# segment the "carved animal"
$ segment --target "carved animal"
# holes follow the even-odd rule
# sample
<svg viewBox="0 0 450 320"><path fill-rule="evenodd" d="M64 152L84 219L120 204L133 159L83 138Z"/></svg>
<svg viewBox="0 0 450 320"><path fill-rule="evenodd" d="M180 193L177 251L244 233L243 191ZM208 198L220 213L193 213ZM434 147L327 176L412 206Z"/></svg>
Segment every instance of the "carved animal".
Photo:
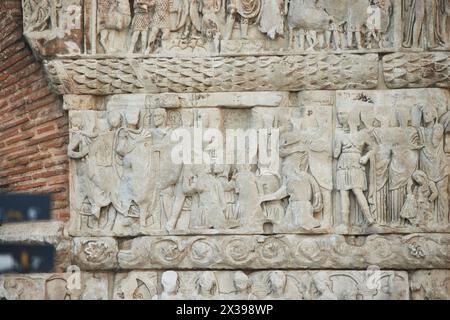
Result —
<svg viewBox="0 0 450 320"><path fill-rule="evenodd" d="M334 17L328 14L326 10L320 7L316 4L316 0L290 0L290 5L287 19L287 23L289 31L289 39L290 47L293 48L296 34L295 30L299 30L302 38L308 33L308 40L310 47L308 48L313 49L318 43L318 39L317 34L324 34L329 31L331 23L334 23ZM304 39L300 40L302 48Z"/></svg>

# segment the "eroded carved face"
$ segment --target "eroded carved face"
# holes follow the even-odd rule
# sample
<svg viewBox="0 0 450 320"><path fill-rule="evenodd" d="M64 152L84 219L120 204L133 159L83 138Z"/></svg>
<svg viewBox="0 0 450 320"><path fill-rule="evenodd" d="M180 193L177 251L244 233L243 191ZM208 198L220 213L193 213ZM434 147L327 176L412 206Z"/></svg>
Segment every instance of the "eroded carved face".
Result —
<svg viewBox="0 0 450 320"><path fill-rule="evenodd" d="M415 171L413 175L413 179L420 185L424 185L426 182L426 180L427 178L425 173L420 171Z"/></svg>
<svg viewBox="0 0 450 320"><path fill-rule="evenodd" d="M214 288L215 282L215 278L213 273L211 272L206 272L202 274L199 279L199 286L200 292L212 292L210 291Z"/></svg>
<svg viewBox="0 0 450 320"><path fill-rule="evenodd" d="M287 278L284 272L279 271L275 271L270 274L269 278L270 288L272 292L276 292L278 293L283 291L286 285L287 279Z"/></svg>
<svg viewBox="0 0 450 320"><path fill-rule="evenodd" d="M428 123L433 122L436 120L437 116L437 112L435 108L429 107L423 109L423 118L425 123Z"/></svg>
<svg viewBox="0 0 450 320"><path fill-rule="evenodd" d="M71 119L71 123L72 129L79 130L83 129L83 123L82 119L80 115L73 115Z"/></svg>
<svg viewBox="0 0 450 320"><path fill-rule="evenodd" d="M248 276L245 273L241 272L236 272L234 276L234 285L237 290L238 291L242 291L246 290L249 286L250 285Z"/></svg>
<svg viewBox="0 0 450 320"><path fill-rule="evenodd" d="M163 109L156 109L153 116L153 119L155 127L159 127L165 124L166 118L166 111Z"/></svg>
<svg viewBox="0 0 450 320"><path fill-rule="evenodd" d="M118 112L110 112L108 115L108 123L109 125L112 129L120 127L122 121L122 117L120 113Z"/></svg>
<svg viewBox="0 0 450 320"><path fill-rule="evenodd" d="M176 293L178 290L178 275L176 272L172 271L168 271L163 273L161 281L164 291L170 293Z"/></svg>
<svg viewBox="0 0 450 320"><path fill-rule="evenodd" d="M348 125L348 122L349 116L348 112L340 111L337 114L337 119L340 125L344 126Z"/></svg>

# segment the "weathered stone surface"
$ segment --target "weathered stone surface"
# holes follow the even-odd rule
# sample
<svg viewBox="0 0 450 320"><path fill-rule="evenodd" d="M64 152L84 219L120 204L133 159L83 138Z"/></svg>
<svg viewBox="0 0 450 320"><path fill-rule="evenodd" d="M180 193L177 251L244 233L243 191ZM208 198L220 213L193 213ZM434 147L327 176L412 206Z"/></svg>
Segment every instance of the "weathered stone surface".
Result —
<svg viewBox="0 0 450 320"><path fill-rule="evenodd" d="M450 54L447 52L435 52L413 53L400 52L386 55L383 58L384 78L387 86L392 89L403 88L422 88L427 87L450 88L450 70L449 66L450 62Z"/></svg>
<svg viewBox="0 0 450 320"><path fill-rule="evenodd" d="M117 268L117 257L118 249L116 240L112 238L73 238L73 263L84 270L109 270Z"/></svg>
<svg viewBox="0 0 450 320"><path fill-rule="evenodd" d="M149 0L23 0L24 33L37 57L43 58L47 76L53 89L63 96L65 110L69 110L70 216L67 234L57 225L36 226L28 236L31 226L0 226L0 242L31 243L51 243L57 247L59 272L70 262L74 264L64 274L0 275L0 298L91 299L449 299L450 231L449 189L450 131L449 91L450 1L364 0L235 0L227 1ZM9 26L3 30L0 45L11 55L10 41L17 36ZM6 137L14 135L18 123L7 118ZM19 108L29 103L18 98L7 98ZM7 70L14 68L19 56L5 61ZM26 138L28 125L19 121L20 131ZM0 142L0 148L7 148L15 137ZM51 125L38 131L38 136L56 128ZM1 178L15 170L10 166ZM35 119L34 109L26 116ZM20 174L28 172L26 168L16 170Z"/></svg>
<svg viewBox="0 0 450 320"><path fill-rule="evenodd" d="M4 275L0 275L0 299L15 300L106 300L110 298L109 293L111 280L111 276L105 273L88 273L84 272L80 273L78 269L71 269L68 273L45 274L18 275L14 274Z"/></svg>
<svg viewBox="0 0 450 320"><path fill-rule="evenodd" d="M226 300L233 299L254 300L277 299L298 299L309 300L313 299L334 300L354 299L373 300L404 300L409 298L408 273L398 271L382 271L376 268L364 271L287 271L271 270L246 274L241 271L232 271L177 272L171 271L159 272L135 271L128 273L116 273L113 280L112 274L82 272L79 276L79 288L76 284L78 280L65 274L0 275L0 298L15 300L37 299L58 300L102 300L110 298L121 300L148 300L185 299L189 297L191 300L220 299ZM113 292L112 298L108 292Z"/></svg>
<svg viewBox="0 0 450 320"><path fill-rule="evenodd" d="M354 52L380 52L391 51L401 46L401 17L409 12L403 13L401 0L387 0L370 3L364 0L341 0L337 2L329 0L312 0L284 1L279 4L258 0L251 0L243 4L239 2L228 4L214 1L194 2L170 2L166 0L160 0L153 2L139 1L134 3L124 0L112 2L103 0L95 1L65 0L59 1L47 0L43 1L23 0L25 35L38 54L46 56L62 55L91 54L123 55L174 54L181 56L227 54L246 54L269 53L282 51L293 52L339 52L344 50ZM447 41L442 38L438 44L443 47ZM403 44L408 47L408 38ZM417 25L423 20L417 19ZM411 26L404 26L405 30Z"/></svg>
<svg viewBox="0 0 450 320"><path fill-rule="evenodd" d="M292 91L322 89L332 90L347 89L370 89L376 87L378 80L378 56L373 54L362 55L342 54L316 54L312 55L259 56L255 57L246 56L203 58L194 57L189 59L160 57L140 59L107 59L103 60L85 59L71 60L67 59L47 61L45 65L49 77L58 93L63 94L108 95L115 94L142 93L187 92L224 92L247 91L270 91L279 90Z"/></svg>
<svg viewBox="0 0 450 320"><path fill-rule="evenodd" d="M132 94L114 95L105 97L86 95L64 95L64 108L67 110L80 110L113 111L119 109L138 107L146 105L150 108L165 108L169 109L186 108L237 108L270 107L288 106L290 102L290 96L289 92L251 92L199 93L190 93L142 94Z"/></svg>
<svg viewBox="0 0 450 320"><path fill-rule="evenodd" d="M73 110L70 114L72 126L69 154L72 168L70 233L74 236L128 236L149 235L290 233L313 234L329 233L348 234L446 232L450 231L448 205L448 179L449 169L445 145L445 138L449 130L449 93L440 89L420 89L416 90L375 90L313 91L295 96L276 92L266 93L268 103L280 103L278 107L241 107L250 94L246 93L220 94L224 97L236 97L235 101L240 107L216 107L216 94L205 94L200 108L184 107L190 95L182 94L112 96L105 101L107 111ZM224 156L239 154L240 146L228 137L230 130L242 136L265 133L269 129L278 132L278 136L273 135L275 151L268 167L257 162L270 143L257 145L252 166L245 168ZM192 144L180 144L186 135L191 139L202 138L212 127L224 149L218 152L215 166L195 164L196 158L191 158ZM201 161L215 149L211 140L201 146ZM195 187L193 180L201 180L208 188ZM175 160L178 150L183 150L183 160ZM212 210L203 219L203 210ZM291 166L300 164L301 171ZM206 172L197 172L202 165Z"/></svg>
<svg viewBox="0 0 450 320"><path fill-rule="evenodd" d="M238 268L255 269L268 269L273 268L290 269L294 268L309 269L365 269L372 265L376 265L383 269L413 270L420 268L444 268L450 263L450 236L438 234L413 234L404 236L396 235L347 236L331 235L302 236L298 235L270 236L213 236L142 237L123 242L118 257L120 267L124 269L164 269L169 268L192 269L234 269Z"/></svg>
<svg viewBox="0 0 450 320"><path fill-rule="evenodd" d="M415 300L450 300L450 270L420 270L412 273L410 281L411 285L411 298Z"/></svg>
<svg viewBox="0 0 450 320"><path fill-rule="evenodd" d="M82 20L83 4L83 0L66 0L60 1L46 0L42 1L28 0L23 0L24 21L24 34L30 44L38 54L43 56L59 54L79 54L83 51L83 24Z"/></svg>
<svg viewBox="0 0 450 320"><path fill-rule="evenodd" d="M167 271L161 274L161 278L157 277L155 272L132 272L128 274L117 274L116 279L121 279L115 286L115 299L169 299L173 300L180 299L207 300L215 299L228 300L240 299L245 300L285 299L306 300L316 299L331 300L357 299L368 300L409 300L408 274L406 272L373 270L367 271L285 271L274 270L247 274L241 271L229 272L222 271L188 272L181 272ZM162 290L157 290L159 282Z"/></svg>
<svg viewBox="0 0 450 320"><path fill-rule="evenodd" d="M21 244L49 244L55 247L56 252L55 261L55 272L63 272L70 265L71 257L71 238L67 235L67 231L63 222L55 221L43 222L19 223L7 224L0 226L0 244L4 243Z"/></svg>
<svg viewBox="0 0 450 320"><path fill-rule="evenodd" d="M156 272L140 271L135 271L127 273L116 273L114 281L114 288L113 299L118 300L158 300L158 275Z"/></svg>

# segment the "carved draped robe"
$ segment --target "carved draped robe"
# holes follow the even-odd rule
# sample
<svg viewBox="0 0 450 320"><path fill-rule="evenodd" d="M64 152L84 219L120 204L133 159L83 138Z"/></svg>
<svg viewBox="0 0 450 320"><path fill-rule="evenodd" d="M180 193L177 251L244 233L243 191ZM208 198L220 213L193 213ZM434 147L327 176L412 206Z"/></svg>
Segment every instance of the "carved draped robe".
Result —
<svg viewBox="0 0 450 320"><path fill-rule="evenodd" d="M270 39L275 39L278 34L281 35L284 33L284 0L262 0L260 16L259 17L259 29L262 33L266 33Z"/></svg>
<svg viewBox="0 0 450 320"><path fill-rule="evenodd" d="M443 45L446 41L445 29L441 26L446 23L446 17L449 5L447 0L404 0L403 2L404 26L403 45L408 48L414 47L419 45L424 33L427 35L427 42L430 47L434 47L439 45Z"/></svg>

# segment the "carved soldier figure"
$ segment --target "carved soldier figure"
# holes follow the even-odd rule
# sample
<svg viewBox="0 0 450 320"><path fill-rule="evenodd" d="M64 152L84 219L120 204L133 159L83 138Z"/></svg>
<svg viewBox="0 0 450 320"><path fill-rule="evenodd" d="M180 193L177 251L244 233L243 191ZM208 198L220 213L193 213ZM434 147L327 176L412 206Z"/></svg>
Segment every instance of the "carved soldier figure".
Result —
<svg viewBox="0 0 450 320"><path fill-rule="evenodd" d="M367 21L366 25L368 30L367 37L368 49L372 48L374 41L378 46L380 48L382 48L382 38L381 34L382 24L382 10L379 4L379 0L369 0L369 5L367 9Z"/></svg>
<svg viewBox="0 0 450 320"><path fill-rule="evenodd" d="M75 170L74 186L73 186L76 199L74 205L80 216L78 228L85 226L95 227L92 220L98 221L100 214L101 206L98 205L93 197L92 170L91 162L89 158L90 148L93 139L97 136L86 132L84 122L82 116L79 114L74 114L71 118L70 140L68 148L68 154L69 158L77 160Z"/></svg>
<svg viewBox="0 0 450 320"><path fill-rule="evenodd" d="M239 19L241 36L242 39L247 39L248 27L252 19L254 19L259 15L261 7L261 0L227 0L227 8L228 16L226 26L226 30L224 34L224 39L231 39L235 23L237 19Z"/></svg>
<svg viewBox="0 0 450 320"><path fill-rule="evenodd" d="M208 42L212 43L214 52L219 52L220 40L222 36L219 25L220 25L217 14L219 13L222 7L221 1L217 0L199 0L202 4L200 7L201 14L202 13L201 28L202 35L206 38Z"/></svg>
<svg viewBox="0 0 450 320"><path fill-rule="evenodd" d="M151 26L150 13L151 8L154 4L154 0L137 0L134 5L134 15L131 26L132 35L129 49L129 53L134 53L136 44L140 35L141 39L141 52L144 53L146 49L147 40L148 32Z"/></svg>
<svg viewBox="0 0 450 320"><path fill-rule="evenodd" d="M155 42L161 31L162 36L161 40L167 40L170 35L170 1L166 0L153 0L155 1L150 3L153 4L153 14L151 20L151 26L146 49L144 54L148 54L155 50Z"/></svg>
<svg viewBox="0 0 450 320"><path fill-rule="evenodd" d="M362 43L363 29L367 21L366 17L367 7L367 0L356 0L349 3L347 20L347 48L351 49L353 46L354 40L356 40L356 45L358 49L363 49L363 41Z"/></svg>
<svg viewBox="0 0 450 320"><path fill-rule="evenodd" d="M99 26L100 34L99 41L105 52L108 53L114 50L114 44L116 37L116 32L124 31L129 25L131 21L131 12L130 5L128 0L99 0L98 4L99 16Z"/></svg>
<svg viewBox="0 0 450 320"><path fill-rule="evenodd" d="M367 190L367 183L365 170L365 166L369 160L369 155L363 155L366 146L368 146L370 139L366 133L357 131L360 121L359 112L354 112L349 114L344 112L338 112L338 120L341 125L346 127L347 132L342 135L336 142L334 157L338 160L336 176L336 188L340 191L341 199L342 229L346 229L349 225L350 219L350 196L349 192L352 191L356 198L360 208L366 219L369 224L373 224L375 221L372 215L366 198L363 192Z"/></svg>
<svg viewBox="0 0 450 320"><path fill-rule="evenodd" d="M116 134L114 152L115 150L115 170L119 180L119 185L117 189L112 192L111 197L114 208L121 214L117 216L119 223L117 223L136 231L140 226L147 226L146 219L149 212L156 213L151 208L155 202L154 197L155 182L152 178L152 165L147 147L151 141L151 137L142 127L143 119L139 110L127 110L125 116L126 124L119 129ZM153 223L158 223L157 219L152 214ZM141 182L137 185L133 184L137 180Z"/></svg>

